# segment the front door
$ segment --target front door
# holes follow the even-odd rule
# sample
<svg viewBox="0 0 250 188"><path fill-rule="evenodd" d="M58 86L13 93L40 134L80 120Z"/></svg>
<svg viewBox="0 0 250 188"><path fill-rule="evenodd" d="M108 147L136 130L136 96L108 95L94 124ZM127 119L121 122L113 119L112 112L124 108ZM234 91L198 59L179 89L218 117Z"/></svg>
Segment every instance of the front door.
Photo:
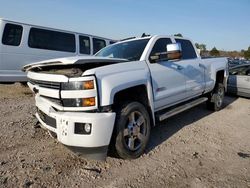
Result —
<svg viewBox="0 0 250 188"><path fill-rule="evenodd" d="M151 72L153 89L155 109L156 111L171 105L175 103L184 99L186 95L186 83L183 66L182 66L181 62L175 61L177 62L168 61L166 57L167 56L166 52L166 48L167 44L171 44L172 42L170 38L159 38L155 43L149 56L156 55L160 55L160 60L156 62L150 62L149 67Z"/></svg>

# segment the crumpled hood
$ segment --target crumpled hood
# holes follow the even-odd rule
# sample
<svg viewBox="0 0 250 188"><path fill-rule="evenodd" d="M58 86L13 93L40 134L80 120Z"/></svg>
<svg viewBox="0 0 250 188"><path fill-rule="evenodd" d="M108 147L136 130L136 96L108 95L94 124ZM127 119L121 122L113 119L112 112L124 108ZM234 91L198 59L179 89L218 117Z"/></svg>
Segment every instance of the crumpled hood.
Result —
<svg viewBox="0 0 250 188"><path fill-rule="evenodd" d="M68 57L53 59L37 62L30 64L24 66L22 70L22 71L26 72L33 68L49 66L62 65L82 64L89 63L114 63L121 62L125 62L129 61L127 59L111 58L106 57L88 56L71 56L73 57Z"/></svg>

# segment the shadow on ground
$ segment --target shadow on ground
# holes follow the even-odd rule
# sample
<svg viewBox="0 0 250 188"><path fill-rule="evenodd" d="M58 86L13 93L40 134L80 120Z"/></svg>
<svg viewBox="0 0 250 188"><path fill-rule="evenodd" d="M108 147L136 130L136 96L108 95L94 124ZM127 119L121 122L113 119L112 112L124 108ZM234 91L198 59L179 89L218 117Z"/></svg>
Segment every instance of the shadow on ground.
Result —
<svg viewBox="0 0 250 188"><path fill-rule="evenodd" d="M172 117L164 121L157 124L151 131L151 136L148 145L146 149L146 153L148 153L163 142L170 138L172 136L184 127L196 122L197 121L213 113L213 111L210 111L206 109L206 105L205 103L190 109L186 111ZM226 96L224 101L224 105L222 110L226 108L230 108L230 104L234 102L237 98L237 97L230 96Z"/></svg>

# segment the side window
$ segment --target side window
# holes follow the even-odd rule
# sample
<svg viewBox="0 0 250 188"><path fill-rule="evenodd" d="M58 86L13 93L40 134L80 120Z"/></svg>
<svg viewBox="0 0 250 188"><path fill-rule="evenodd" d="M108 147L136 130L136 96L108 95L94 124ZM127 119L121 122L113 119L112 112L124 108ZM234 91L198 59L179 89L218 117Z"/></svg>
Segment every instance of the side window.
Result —
<svg viewBox="0 0 250 188"><path fill-rule="evenodd" d="M90 54L90 38L86 36L79 36L80 53L83 54Z"/></svg>
<svg viewBox="0 0 250 188"><path fill-rule="evenodd" d="M21 41L23 29L24 28L20 25L11 24L7 23L5 26L2 39L2 43L6 45L17 46L19 46Z"/></svg>
<svg viewBox="0 0 250 188"><path fill-rule="evenodd" d="M36 28L31 28L30 30L28 42L29 47L34 48L42 49L59 51L68 52L74 52L76 51L75 36L74 34L65 33L56 31L42 29Z"/></svg>
<svg viewBox="0 0 250 188"><path fill-rule="evenodd" d="M192 44L189 40L179 39L175 39L176 42L181 44L182 52L182 59L190 59L197 58L197 56L194 48Z"/></svg>
<svg viewBox="0 0 250 188"><path fill-rule="evenodd" d="M105 47L106 45L106 44L105 40L94 38L93 39L93 45L94 53L93 51L94 54L100 50L101 49Z"/></svg>
<svg viewBox="0 0 250 188"><path fill-rule="evenodd" d="M166 62L167 58L167 52L166 48L167 44L171 44L172 42L170 38L161 38L157 40L154 45L150 54L150 56L159 56L160 61L163 60L165 60Z"/></svg>

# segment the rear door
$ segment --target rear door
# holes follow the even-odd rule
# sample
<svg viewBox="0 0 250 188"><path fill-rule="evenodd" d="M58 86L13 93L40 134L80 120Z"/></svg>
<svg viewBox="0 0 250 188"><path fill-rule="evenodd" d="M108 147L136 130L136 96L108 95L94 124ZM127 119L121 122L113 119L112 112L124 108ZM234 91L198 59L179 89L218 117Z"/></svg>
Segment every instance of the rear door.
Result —
<svg viewBox="0 0 250 188"><path fill-rule="evenodd" d="M156 40L156 41L153 47L149 56L160 56L160 60L156 62L152 62L152 60L148 59L149 63L148 63L151 73L153 89L155 108L155 110L159 110L166 107L178 102L184 99L186 94L186 85L185 87L186 82L184 74L184 71L182 67L182 63L177 61L175 62L167 60L166 48L167 44L172 44L172 40L169 38L160 38Z"/></svg>
<svg viewBox="0 0 250 188"><path fill-rule="evenodd" d="M188 98L192 98L196 96L201 95L205 88L205 67L201 64L200 63L201 59L197 56L195 49L191 41L185 39L181 39L177 38L179 39L175 39L176 43L180 43L181 44L182 52L182 58L179 62L182 66L184 68L184 72L186 83L186 97Z"/></svg>

